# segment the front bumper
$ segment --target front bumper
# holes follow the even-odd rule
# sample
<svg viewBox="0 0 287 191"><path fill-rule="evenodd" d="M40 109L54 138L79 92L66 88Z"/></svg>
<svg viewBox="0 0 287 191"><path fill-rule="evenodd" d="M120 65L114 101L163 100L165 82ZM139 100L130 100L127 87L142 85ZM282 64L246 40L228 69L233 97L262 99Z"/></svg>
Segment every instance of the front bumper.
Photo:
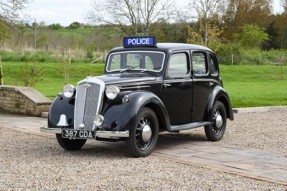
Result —
<svg viewBox="0 0 287 191"><path fill-rule="evenodd" d="M129 131L103 131L100 130L96 131L96 138L105 138L109 139L124 138L128 138L129 136ZM42 126L41 128L40 126L40 131L46 133L61 134L62 132L61 128L50 128Z"/></svg>

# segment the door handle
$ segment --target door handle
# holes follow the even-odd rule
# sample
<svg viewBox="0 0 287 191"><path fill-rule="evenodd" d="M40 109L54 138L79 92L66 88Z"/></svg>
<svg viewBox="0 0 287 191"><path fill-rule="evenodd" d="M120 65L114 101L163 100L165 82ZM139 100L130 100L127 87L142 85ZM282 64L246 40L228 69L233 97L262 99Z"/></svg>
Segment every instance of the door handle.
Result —
<svg viewBox="0 0 287 191"><path fill-rule="evenodd" d="M214 83L212 82L207 82L206 85L209 86L213 86Z"/></svg>
<svg viewBox="0 0 287 191"><path fill-rule="evenodd" d="M171 87L173 85L169 84L166 84L165 82L164 87Z"/></svg>

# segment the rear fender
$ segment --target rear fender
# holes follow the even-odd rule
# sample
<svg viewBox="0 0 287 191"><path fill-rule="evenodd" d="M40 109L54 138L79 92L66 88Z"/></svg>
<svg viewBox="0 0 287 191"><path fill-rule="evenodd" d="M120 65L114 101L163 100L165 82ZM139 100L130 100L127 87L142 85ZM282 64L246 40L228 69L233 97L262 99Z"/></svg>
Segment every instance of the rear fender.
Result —
<svg viewBox="0 0 287 191"><path fill-rule="evenodd" d="M227 93L222 87L218 86L216 86L213 91L209 99L207 111L207 115L206 118L209 122L211 120L210 117L211 117L210 113L212 113L213 105L214 105L216 101L221 101L224 105L226 110L227 116L230 120L234 120L234 117L232 108L231 104L230 99Z"/></svg>

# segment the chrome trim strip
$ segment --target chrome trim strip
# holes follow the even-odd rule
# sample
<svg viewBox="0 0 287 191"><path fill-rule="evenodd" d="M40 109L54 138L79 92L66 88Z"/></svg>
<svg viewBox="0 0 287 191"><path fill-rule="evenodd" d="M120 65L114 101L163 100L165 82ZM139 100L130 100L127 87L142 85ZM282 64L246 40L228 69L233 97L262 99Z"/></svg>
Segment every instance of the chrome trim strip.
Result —
<svg viewBox="0 0 287 191"><path fill-rule="evenodd" d="M164 83L176 83L187 82L185 83L190 82L212 82L216 84L219 84L219 81L212 79L168 79L164 80Z"/></svg>
<svg viewBox="0 0 287 191"><path fill-rule="evenodd" d="M62 132L61 128L48 128L43 126L41 127L40 128L40 132L47 133L57 134L61 134Z"/></svg>
<svg viewBox="0 0 287 191"><path fill-rule="evenodd" d="M129 132L128 130L126 131L96 131L96 137L103 138L128 138L129 136Z"/></svg>
<svg viewBox="0 0 287 191"><path fill-rule="evenodd" d="M133 86L127 87L129 86L125 87L118 87L122 90L133 89L140 89L144 88L148 88L151 87L147 85L145 86Z"/></svg>
<svg viewBox="0 0 287 191"><path fill-rule="evenodd" d="M150 79L147 81L135 81L134 79L130 81L126 81L122 83L116 82L109 83L108 85L114 85L120 87L132 86L139 85L147 85L160 84L163 82L160 80L155 79L157 78L153 78L151 81Z"/></svg>
<svg viewBox="0 0 287 191"><path fill-rule="evenodd" d="M201 82L199 81L208 82L213 82L217 84L219 84L219 81L218 81L214 79L194 79L193 78L194 82L199 82L197 81Z"/></svg>

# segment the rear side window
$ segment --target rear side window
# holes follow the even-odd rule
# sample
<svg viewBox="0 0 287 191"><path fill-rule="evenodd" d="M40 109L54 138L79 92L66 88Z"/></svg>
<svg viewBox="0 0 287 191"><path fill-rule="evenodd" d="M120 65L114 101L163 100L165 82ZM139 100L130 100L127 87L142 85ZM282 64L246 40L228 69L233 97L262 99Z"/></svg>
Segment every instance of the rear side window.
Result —
<svg viewBox="0 0 287 191"><path fill-rule="evenodd" d="M209 70L210 74L215 76L218 75L218 65L216 57L212 54L210 52L209 56L209 60L208 58L209 62L208 60Z"/></svg>
<svg viewBox="0 0 287 191"><path fill-rule="evenodd" d="M207 74L207 70L206 59L205 53L199 52L193 52L192 55L192 60L193 70L194 74L201 75Z"/></svg>
<svg viewBox="0 0 287 191"><path fill-rule="evenodd" d="M188 62L188 58L186 53L175 53L177 54L172 54L169 61L168 70L168 77L171 78L177 78L186 77L188 75L189 71Z"/></svg>

